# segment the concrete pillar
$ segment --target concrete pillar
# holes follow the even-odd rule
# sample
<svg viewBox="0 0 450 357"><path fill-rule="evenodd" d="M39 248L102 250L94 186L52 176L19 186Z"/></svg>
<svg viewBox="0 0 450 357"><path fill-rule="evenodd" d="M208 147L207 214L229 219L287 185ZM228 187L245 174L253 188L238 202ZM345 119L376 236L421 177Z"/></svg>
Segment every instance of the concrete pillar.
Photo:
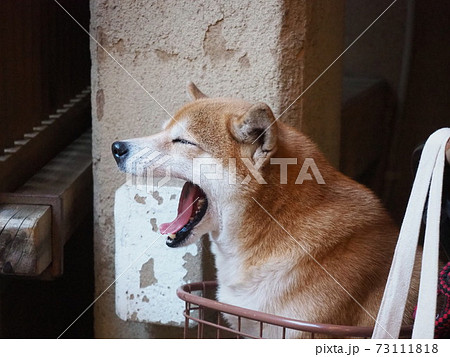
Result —
<svg viewBox="0 0 450 357"><path fill-rule="evenodd" d="M91 0L91 33L115 60L92 41L93 136L95 227L95 256L96 294L100 294L114 279L114 233L113 210L115 190L125 181L125 176L118 172L110 152L111 143L117 139L148 135L159 131L168 114L152 99L151 94L171 115L186 101L185 86L187 80L192 80L206 93L212 96L233 96L268 103L277 115L282 113L291 103L341 52L343 39L343 0L335 1L256 1L246 0L185 2L173 1L119 1ZM334 164L338 162L341 67L339 62L279 119L290 123L310 134ZM157 337L175 332L140 323L121 321L114 313L114 286L95 304L95 329L97 337Z"/></svg>

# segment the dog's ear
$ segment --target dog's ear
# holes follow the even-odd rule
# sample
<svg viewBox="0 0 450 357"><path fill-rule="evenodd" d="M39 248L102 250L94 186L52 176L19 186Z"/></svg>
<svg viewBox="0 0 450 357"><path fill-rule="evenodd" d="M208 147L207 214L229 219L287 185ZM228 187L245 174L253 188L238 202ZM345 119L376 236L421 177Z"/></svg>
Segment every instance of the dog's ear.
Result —
<svg viewBox="0 0 450 357"><path fill-rule="evenodd" d="M277 127L276 120L270 107L264 103L257 103L250 108L245 114L237 118L231 122L231 132L238 141L245 143L258 145L253 155L253 160L255 161L261 158L270 158L275 152L277 148Z"/></svg>
<svg viewBox="0 0 450 357"><path fill-rule="evenodd" d="M193 100L195 100L203 98L207 98L207 96L205 94L200 91L194 83L189 81L187 85L187 90L189 97Z"/></svg>

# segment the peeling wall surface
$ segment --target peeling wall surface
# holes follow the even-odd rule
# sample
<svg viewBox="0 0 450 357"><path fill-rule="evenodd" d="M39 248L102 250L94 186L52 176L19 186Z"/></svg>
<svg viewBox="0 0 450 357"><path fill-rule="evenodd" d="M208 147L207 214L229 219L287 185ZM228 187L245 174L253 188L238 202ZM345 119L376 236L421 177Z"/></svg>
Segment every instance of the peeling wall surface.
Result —
<svg viewBox="0 0 450 357"><path fill-rule="evenodd" d="M202 280L201 243L175 249L171 249L166 246L165 241L157 229L158 223L169 222L176 216L180 191L179 187L162 187L150 193L138 186L126 183L116 191L114 215L115 219L115 249L116 293L115 306L117 314L121 319L126 320L170 325L175 326L184 326L184 318L182 313L184 308L184 302L177 298L176 289L183 284ZM149 219L154 222L149 225Z"/></svg>
<svg viewBox="0 0 450 357"><path fill-rule="evenodd" d="M280 119L293 125L311 135L332 162L338 163L341 66L339 62L291 106L292 102L302 93L320 72L341 53L343 37L343 0L333 1L318 0L266 1L233 0L229 1L173 1L91 0L91 33L102 47L91 41L92 65L93 136L96 296L102 293L115 279L115 252L113 208L115 191L125 182L125 175L118 171L111 153L111 145L115 140L150 135L160 130L162 125L187 99L185 92L186 81L193 80L207 95L240 97L251 101L263 101L270 105L277 116L289 108ZM117 286L112 286L95 305L95 332L97 337L134 338L159 337L161 329L155 325L130 321L124 322L116 316L114 299ZM134 269L145 270L143 284L165 285L164 279L157 276L157 259L151 264L148 259L139 263ZM141 222L148 232L154 231L158 223L148 216ZM133 196L136 205L142 205L143 198ZM151 279L152 267L157 281Z"/></svg>

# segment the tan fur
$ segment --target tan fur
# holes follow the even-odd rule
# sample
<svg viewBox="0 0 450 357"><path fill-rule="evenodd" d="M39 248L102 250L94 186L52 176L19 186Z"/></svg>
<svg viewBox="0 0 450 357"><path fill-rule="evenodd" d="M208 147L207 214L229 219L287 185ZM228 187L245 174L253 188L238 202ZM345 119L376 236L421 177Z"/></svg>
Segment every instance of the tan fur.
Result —
<svg viewBox="0 0 450 357"><path fill-rule="evenodd" d="M191 96L199 99L189 103L179 110L162 133L152 137L129 141L140 147L144 144L167 155L182 156L187 160L203 155L222 160L225 170L229 169L228 158L246 158L255 161L255 156L265 145L273 150L265 151L266 161L259 171L268 184L258 184L254 178L248 184L223 187L224 195L215 197L217 190L208 186L203 187L211 206L205 219L196 228L190 243L209 231L217 259L219 287L218 297L222 301L307 321L348 325L373 326L384 289L398 234L397 228L375 196L371 191L335 170L307 137L293 128L278 121L264 135L255 142L241 138L235 132L246 115L261 115L253 111L254 105L244 101L226 98L207 98L194 85L190 85ZM299 185L295 183L299 168L306 158L313 158L326 184L319 184L314 180L308 180ZM288 165L288 184L280 184L280 165L269 165L270 158L296 158L300 165ZM184 139L194 142L197 146L182 146L171 142L170 132L182 122L185 126ZM410 323L417 289L417 270L412 283L412 293L405 312L405 323ZM238 181L240 182L250 173L242 161L236 160ZM183 166L182 161L173 167L175 176L191 181L189 174L176 167ZM252 123L270 125L272 121L256 119ZM271 141L275 134L275 147ZM265 210L269 212L278 223L271 218Z"/></svg>

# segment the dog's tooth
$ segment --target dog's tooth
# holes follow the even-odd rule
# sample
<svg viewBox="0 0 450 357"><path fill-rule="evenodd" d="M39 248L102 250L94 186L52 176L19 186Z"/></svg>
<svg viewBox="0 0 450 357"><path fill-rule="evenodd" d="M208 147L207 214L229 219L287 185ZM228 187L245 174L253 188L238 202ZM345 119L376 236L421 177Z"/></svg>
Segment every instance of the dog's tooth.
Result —
<svg viewBox="0 0 450 357"><path fill-rule="evenodd" d="M191 222L195 219L192 217L188 219L190 220L189 221Z"/></svg>
<svg viewBox="0 0 450 357"><path fill-rule="evenodd" d="M171 239L174 239L176 236L176 234L172 233L171 233L167 236Z"/></svg>

